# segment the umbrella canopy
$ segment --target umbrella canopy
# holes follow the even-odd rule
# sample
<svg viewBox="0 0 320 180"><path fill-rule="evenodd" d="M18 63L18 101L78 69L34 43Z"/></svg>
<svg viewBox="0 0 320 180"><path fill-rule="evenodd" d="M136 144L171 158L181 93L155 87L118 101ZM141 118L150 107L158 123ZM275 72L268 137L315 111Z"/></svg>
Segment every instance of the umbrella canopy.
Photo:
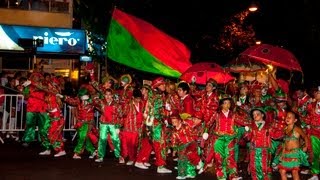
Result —
<svg viewBox="0 0 320 180"><path fill-rule="evenodd" d="M302 69L299 63L299 62L293 54L289 51L283 48L267 44L259 44L248 48L244 52L240 53L240 58L248 58L251 60L255 60L259 62L262 62L266 64L272 64L273 66L280 67L290 70L294 70L302 72Z"/></svg>
<svg viewBox="0 0 320 180"><path fill-rule="evenodd" d="M255 61L253 61L248 58L237 58L233 60L225 65L224 68L225 69L228 71L236 73L251 72L263 71L267 69L266 65L265 65L262 63Z"/></svg>
<svg viewBox="0 0 320 180"><path fill-rule="evenodd" d="M189 83L193 82L204 85L206 84L207 80L211 78L215 80L220 84L224 84L234 79L235 78L228 73L219 65L215 63L211 62L202 62L194 64L184 72L181 74L180 79L185 81Z"/></svg>

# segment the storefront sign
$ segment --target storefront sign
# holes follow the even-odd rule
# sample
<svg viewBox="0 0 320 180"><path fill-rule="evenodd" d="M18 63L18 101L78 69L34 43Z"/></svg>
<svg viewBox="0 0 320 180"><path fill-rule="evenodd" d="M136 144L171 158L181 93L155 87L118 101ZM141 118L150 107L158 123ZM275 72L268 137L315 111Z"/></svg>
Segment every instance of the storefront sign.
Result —
<svg viewBox="0 0 320 180"><path fill-rule="evenodd" d="M37 47L37 52L41 53L76 54L84 54L86 49L87 44L85 31L83 30L70 29L56 28L36 27L24 26L0 25L0 50L4 50L23 51L24 49L18 43L19 39L43 39L43 47Z"/></svg>

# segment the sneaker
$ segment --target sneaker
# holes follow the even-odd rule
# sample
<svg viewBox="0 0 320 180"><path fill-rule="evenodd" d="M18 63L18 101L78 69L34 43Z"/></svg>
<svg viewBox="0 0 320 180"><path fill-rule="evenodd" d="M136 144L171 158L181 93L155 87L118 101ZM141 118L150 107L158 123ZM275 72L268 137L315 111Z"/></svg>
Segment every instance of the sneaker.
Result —
<svg viewBox="0 0 320 180"><path fill-rule="evenodd" d="M103 158L98 158L94 160L96 161L94 162L101 163L103 162Z"/></svg>
<svg viewBox="0 0 320 180"><path fill-rule="evenodd" d="M178 168L179 167L175 166L174 169L177 170Z"/></svg>
<svg viewBox="0 0 320 180"><path fill-rule="evenodd" d="M291 173L287 173L286 176L288 178L292 178L292 174Z"/></svg>
<svg viewBox="0 0 320 180"><path fill-rule="evenodd" d="M306 175L310 173L310 170L308 169L303 169L305 170L301 170L300 173Z"/></svg>
<svg viewBox="0 0 320 180"><path fill-rule="evenodd" d="M186 178L190 178L191 179L195 178L195 176L187 175Z"/></svg>
<svg viewBox="0 0 320 180"><path fill-rule="evenodd" d="M133 161L129 161L125 164L129 166L130 166L134 164L134 162Z"/></svg>
<svg viewBox="0 0 320 180"><path fill-rule="evenodd" d="M157 173L172 173L172 171L164 167L158 167L157 169Z"/></svg>
<svg viewBox="0 0 320 180"><path fill-rule="evenodd" d="M29 145L29 144L25 142L21 145L24 147L28 147Z"/></svg>
<svg viewBox="0 0 320 180"><path fill-rule="evenodd" d="M39 153L39 155L50 155L51 153L51 151L50 150L46 150L44 151Z"/></svg>
<svg viewBox="0 0 320 180"><path fill-rule="evenodd" d="M182 180L187 178L184 176L177 176L176 179Z"/></svg>
<svg viewBox="0 0 320 180"><path fill-rule="evenodd" d="M81 159L81 156L75 153L73 156L73 159Z"/></svg>
<svg viewBox="0 0 320 180"><path fill-rule="evenodd" d="M318 175L313 175L312 177L307 180L319 180Z"/></svg>
<svg viewBox="0 0 320 180"><path fill-rule="evenodd" d="M125 162L125 161L123 157L119 157L119 162L120 164L124 164Z"/></svg>
<svg viewBox="0 0 320 180"><path fill-rule="evenodd" d="M97 151L94 151L89 157L89 159L92 159L96 157L97 155Z"/></svg>
<svg viewBox="0 0 320 180"><path fill-rule="evenodd" d="M233 177L232 180L241 180L243 178L241 177Z"/></svg>
<svg viewBox="0 0 320 180"><path fill-rule="evenodd" d="M55 154L54 157L59 157L67 155L65 154L67 153L63 150L64 151L61 151Z"/></svg>
<svg viewBox="0 0 320 180"><path fill-rule="evenodd" d="M200 171L199 169L198 174L202 174L205 170L204 168L200 168Z"/></svg>
<svg viewBox="0 0 320 180"><path fill-rule="evenodd" d="M203 167L204 163L200 160L197 166L196 167L197 170L199 170Z"/></svg>
<svg viewBox="0 0 320 180"><path fill-rule="evenodd" d="M150 167L152 165L150 163L146 162L144 162L143 165L147 167Z"/></svg>
<svg viewBox="0 0 320 180"><path fill-rule="evenodd" d="M146 167L142 162L137 162L133 165L136 167L142 169L148 169L147 165Z"/></svg>
<svg viewBox="0 0 320 180"><path fill-rule="evenodd" d="M174 158L173 161L178 161L178 158Z"/></svg>

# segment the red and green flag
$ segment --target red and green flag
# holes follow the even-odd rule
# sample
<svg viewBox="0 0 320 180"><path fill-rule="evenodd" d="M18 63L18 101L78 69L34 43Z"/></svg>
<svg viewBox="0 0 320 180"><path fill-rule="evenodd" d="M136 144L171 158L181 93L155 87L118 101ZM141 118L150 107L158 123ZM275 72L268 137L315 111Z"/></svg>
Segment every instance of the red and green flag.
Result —
<svg viewBox="0 0 320 180"><path fill-rule="evenodd" d="M183 43L161 31L151 24L143 20L123 12L117 9L115 9L113 13L108 35L107 40L107 55L109 59L133 68L143 71L166 76L179 78L182 73L192 65L190 61L190 51Z"/></svg>

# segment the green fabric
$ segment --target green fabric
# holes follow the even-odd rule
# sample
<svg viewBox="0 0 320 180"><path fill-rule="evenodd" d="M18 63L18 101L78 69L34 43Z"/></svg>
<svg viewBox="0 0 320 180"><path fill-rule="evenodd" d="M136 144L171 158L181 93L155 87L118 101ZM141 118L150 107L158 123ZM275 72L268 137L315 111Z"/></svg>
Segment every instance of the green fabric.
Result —
<svg viewBox="0 0 320 180"><path fill-rule="evenodd" d="M87 136L87 135L90 130L90 128L91 124L87 123L83 123L77 130L78 138L77 144L74 150L75 153L79 155L83 153L84 149L84 148L91 154L95 151L95 147L94 146L90 140Z"/></svg>
<svg viewBox="0 0 320 180"><path fill-rule="evenodd" d="M50 119L48 113L38 113L39 122L38 120L38 122L39 136L41 144L46 150L50 149L51 145L51 144L48 138L48 131L50 127Z"/></svg>
<svg viewBox="0 0 320 180"><path fill-rule="evenodd" d="M184 177L187 176L191 176L195 177L196 175L195 166L191 164L191 163L188 159L186 152L184 151L188 144L187 145L183 145L180 147L178 147L179 151L178 152L178 170L178 176Z"/></svg>
<svg viewBox="0 0 320 180"><path fill-rule="evenodd" d="M23 142L30 143L35 140L35 130L37 122L38 119L38 139L39 141L45 149L49 149L50 147L50 143L47 136L48 130L50 126L50 121L49 117L47 113L39 113L27 112L26 115L26 126L23 138L22 139Z"/></svg>
<svg viewBox="0 0 320 180"><path fill-rule="evenodd" d="M120 141L119 134L116 133L117 128L116 125L101 123L100 124L99 129L99 133L98 152L98 157L103 159L106 153L106 146L108 134L110 134L111 139L114 147L114 154L116 158L119 158L120 156Z"/></svg>
<svg viewBox="0 0 320 180"><path fill-rule="evenodd" d="M162 136L162 124L160 124L158 125L153 127L152 134L152 139L155 141L159 142L163 139L161 138Z"/></svg>
<svg viewBox="0 0 320 180"><path fill-rule="evenodd" d="M176 78L180 77L181 73L178 71L171 68L164 64L158 59L151 54L139 44L135 38L122 26L113 19L112 18L109 31L107 39L107 56L112 60L130 67L147 72L153 73ZM162 43L160 42L154 42L157 43Z"/></svg>
<svg viewBox="0 0 320 180"><path fill-rule="evenodd" d="M312 151L312 155L311 172L313 174L320 174L320 138L319 138L315 136L311 135L311 141Z"/></svg>
<svg viewBox="0 0 320 180"><path fill-rule="evenodd" d="M299 148L300 149L296 149L292 150L289 152L282 153L280 156L280 165L285 168L287 169L291 169L298 168L301 166L309 166L308 157L308 155Z"/></svg>
<svg viewBox="0 0 320 180"><path fill-rule="evenodd" d="M230 164L228 164L228 157L230 156L229 152L234 151L234 148L229 148L229 144L233 141L235 140L235 136L231 136L226 135L222 136L219 136L214 143L214 152L219 154L221 156L222 160L222 165L221 163L223 174L224 174L223 177L217 177L218 179L221 178L226 178L228 174L230 175L235 174L237 173L236 168L237 167L230 167ZM219 166L221 165L217 165L215 166Z"/></svg>
<svg viewBox="0 0 320 180"><path fill-rule="evenodd" d="M263 180L264 178L262 167L262 158L263 156L262 151L265 149L259 148L255 148L254 153L255 153L254 157L255 169L257 177L258 180Z"/></svg>

